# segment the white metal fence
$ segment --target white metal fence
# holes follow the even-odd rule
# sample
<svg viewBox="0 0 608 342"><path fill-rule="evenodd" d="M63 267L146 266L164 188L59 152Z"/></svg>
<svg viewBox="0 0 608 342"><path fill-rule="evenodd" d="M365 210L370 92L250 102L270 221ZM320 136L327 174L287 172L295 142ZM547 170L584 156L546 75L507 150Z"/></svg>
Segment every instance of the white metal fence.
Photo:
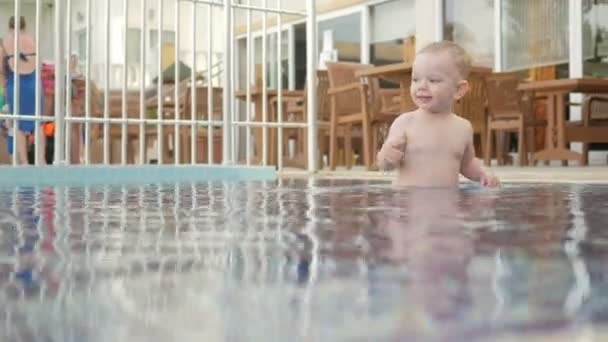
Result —
<svg viewBox="0 0 608 342"><path fill-rule="evenodd" d="M305 17L307 22L307 80L316 80L316 33L315 0L306 0L306 11L288 10L277 0L270 6L268 0L255 4L250 0L37 0L29 2L0 2L2 9L10 9L15 19L23 16L23 6L35 6L35 17L26 19L33 29L10 31L3 41L14 41L5 53L19 57L21 52L36 54L25 59L12 57L13 64L5 72L14 84L13 105L8 112L0 113L4 129L3 143L14 146L8 163L16 165L28 162L43 165L46 160L57 165L82 163L87 164L208 163L221 162L225 164L268 165L268 145L277 144L277 167L282 168L283 128L301 128L307 132L307 169L316 170L316 82L307 82L306 122L293 123L283 121L283 87L281 77L276 78L277 121L270 120L267 66L272 56L268 56L269 17L279 29L284 17ZM262 16L262 90L253 86L254 68L252 52L252 15ZM246 64L246 85L237 89L236 16L247 18L244 27L247 35ZM35 90L24 88L24 75L13 71L34 60L36 65ZM277 30L276 62L279 75L282 71L282 33L281 29ZM24 95L36 103L33 113L24 111L19 104ZM21 132L18 123L23 120L36 121L34 132ZM252 96L261 90L262 112L254 112ZM54 51L42 50L41 42L47 45L50 38ZM277 138L271 142L269 135L270 128L277 129ZM35 42L34 52L26 45L29 37ZM253 147L253 129L261 132ZM52 17L52 22L40 20L43 16ZM189 46L183 46L184 37L189 37ZM165 22L172 22L173 30L168 30ZM245 117L237 115L244 106ZM44 98L44 106L36 99ZM54 128L43 123L54 123ZM237 98L237 92L246 95Z"/></svg>

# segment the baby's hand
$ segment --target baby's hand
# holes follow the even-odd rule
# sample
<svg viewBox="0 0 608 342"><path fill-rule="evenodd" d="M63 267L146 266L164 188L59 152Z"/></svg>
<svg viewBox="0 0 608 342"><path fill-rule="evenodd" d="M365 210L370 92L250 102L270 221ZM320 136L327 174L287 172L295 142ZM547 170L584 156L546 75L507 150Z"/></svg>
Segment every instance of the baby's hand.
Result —
<svg viewBox="0 0 608 342"><path fill-rule="evenodd" d="M379 154L379 161L386 167L390 168L394 167L398 165L403 161L405 148L405 138L401 141L391 140L386 141Z"/></svg>
<svg viewBox="0 0 608 342"><path fill-rule="evenodd" d="M500 181L499 180L496 176L491 173L485 171L480 180L480 184L483 186L490 187L496 187L500 185Z"/></svg>

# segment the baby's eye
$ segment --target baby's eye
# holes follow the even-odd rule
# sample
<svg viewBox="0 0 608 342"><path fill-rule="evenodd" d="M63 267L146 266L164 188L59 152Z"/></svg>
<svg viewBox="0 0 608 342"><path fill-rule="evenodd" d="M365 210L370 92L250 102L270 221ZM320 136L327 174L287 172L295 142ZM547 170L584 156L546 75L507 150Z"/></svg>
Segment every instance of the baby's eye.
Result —
<svg viewBox="0 0 608 342"><path fill-rule="evenodd" d="M420 80L417 78L413 78L412 80L413 82L417 82Z"/></svg>
<svg viewBox="0 0 608 342"><path fill-rule="evenodd" d="M442 81L439 79L430 79L430 81L429 79L430 83L438 83Z"/></svg>

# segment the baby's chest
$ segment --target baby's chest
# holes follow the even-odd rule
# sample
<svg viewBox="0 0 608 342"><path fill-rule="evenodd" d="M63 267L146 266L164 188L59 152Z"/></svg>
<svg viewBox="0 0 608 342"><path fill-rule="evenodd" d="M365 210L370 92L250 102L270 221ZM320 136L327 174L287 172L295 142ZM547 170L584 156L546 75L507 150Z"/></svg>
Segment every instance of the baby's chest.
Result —
<svg viewBox="0 0 608 342"><path fill-rule="evenodd" d="M445 157L452 157L456 159L461 159L464 154L466 146L466 140L461 137L445 135L446 134L432 134L410 133L408 137L405 154L412 155L424 155L432 157L435 156L444 158Z"/></svg>

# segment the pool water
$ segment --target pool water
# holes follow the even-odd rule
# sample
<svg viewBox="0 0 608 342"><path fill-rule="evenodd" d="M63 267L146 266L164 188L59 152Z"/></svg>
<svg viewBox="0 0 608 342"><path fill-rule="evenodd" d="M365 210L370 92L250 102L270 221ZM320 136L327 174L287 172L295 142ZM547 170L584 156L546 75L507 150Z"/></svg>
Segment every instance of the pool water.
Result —
<svg viewBox="0 0 608 342"><path fill-rule="evenodd" d="M608 219L608 185L505 185L500 189L484 189L466 186L459 190L419 189L396 189L383 182L339 180L282 180L266 182L217 182L136 186L22 187L0 189L0 341L14 341L378 341L487 341L532 338L570 341L582 338L606 336L608 313L608 234L603 227Z"/></svg>

